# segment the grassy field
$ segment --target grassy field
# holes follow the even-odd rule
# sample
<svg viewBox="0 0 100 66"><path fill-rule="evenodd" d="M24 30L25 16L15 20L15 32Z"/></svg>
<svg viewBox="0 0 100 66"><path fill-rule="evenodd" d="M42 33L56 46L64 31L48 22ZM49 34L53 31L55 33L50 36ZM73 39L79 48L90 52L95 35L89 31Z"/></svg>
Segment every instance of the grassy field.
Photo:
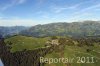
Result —
<svg viewBox="0 0 100 66"><path fill-rule="evenodd" d="M6 44L7 42L11 42L12 43L12 47L11 52L20 51L25 50L23 49L32 50L38 48L44 47L47 40L47 38L37 38L33 37L35 38L32 37L20 36L19 36L16 36L9 38L5 40Z"/></svg>
<svg viewBox="0 0 100 66"><path fill-rule="evenodd" d="M71 46L66 46L64 50L60 51L54 51L53 53L49 54L46 55L45 58L63 58L61 57L66 58L74 58L74 61L71 63L61 63L63 62L59 63L54 63L48 64L48 63L44 65L47 66L100 66L100 46L96 45L92 47L83 46L85 47ZM94 63L90 63L92 62L88 63L87 64L87 59L85 59L86 62L84 63L78 63L78 57L82 58L83 57L87 58L88 56L89 58L93 57L94 59L93 58ZM89 52L88 52L85 50L89 48L93 49ZM90 61L92 60L90 59L89 59Z"/></svg>
<svg viewBox="0 0 100 66"><path fill-rule="evenodd" d="M57 49L53 51L53 52L46 55L45 58L63 58L61 57L66 58L74 58L74 59L73 63L61 63L63 62L59 63L53 63L49 64L47 63L43 65L46 66L100 66L100 45L98 44L93 45L95 46L86 46L80 47L75 45L73 46L64 45L66 46L62 49L64 50L59 50L58 51L59 47L55 48ZM34 37L19 36L15 36L10 38L9 38L5 40L6 44L7 42L11 42L12 43L12 47L11 52L20 51L24 50L25 49L29 50L33 50L37 48L45 47L45 45L46 41L51 37L41 38L34 38L36 37L32 38ZM85 63L88 61L85 59L86 62L84 63L77 63L78 60L77 57L86 57L84 58L91 57L89 58L93 57L94 59L94 63ZM91 49L91 51L87 52L87 49Z"/></svg>

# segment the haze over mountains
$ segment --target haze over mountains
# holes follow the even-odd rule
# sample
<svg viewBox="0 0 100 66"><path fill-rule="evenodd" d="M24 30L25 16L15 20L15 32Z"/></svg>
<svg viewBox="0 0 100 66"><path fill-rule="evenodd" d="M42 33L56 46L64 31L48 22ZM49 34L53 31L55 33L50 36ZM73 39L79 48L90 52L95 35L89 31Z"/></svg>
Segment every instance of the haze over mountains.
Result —
<svg viewBox="0 0 100 66"><path fill-rule="evenodd" d="M81 22L65 23L67 22L52 23L48 24L40 25L33 26L29 28L29 27L20 26L6 27L1 26L0 29L0 34L4 36L11 35L19 34L27 36L41 37L50 36L87 36L96 35L100 35L100 28L99 30L100 26L100 21L85 21Z"/></svg>
<svg viewBox="0 0 100 66"><path fill-rule="evenodd" d="M21 31L27 29L29 27L19 26L14 26L8 27L4 26L0 26L0 35L5 36L9 35L13 35L17 34Z"/></svg>

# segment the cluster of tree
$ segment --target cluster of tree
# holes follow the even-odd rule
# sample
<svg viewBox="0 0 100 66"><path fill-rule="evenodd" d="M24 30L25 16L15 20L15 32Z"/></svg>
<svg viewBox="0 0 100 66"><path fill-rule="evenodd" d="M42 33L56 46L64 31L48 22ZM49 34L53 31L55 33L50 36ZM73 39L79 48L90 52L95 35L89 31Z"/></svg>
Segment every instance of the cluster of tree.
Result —
<svg viewBox="0 0 100 66"><path fill-rule="evenodd" d="M96 38L90 37L92 38L88 37L80 37L82 38L73 39L78 42L78 46L82 47L82 46L86 45L87 46L94 46L94 43L99 43L100 42L100 38Z"/></svg>
<svg viewBox="0 0 100 66"><path fill-rule="evenodd" d="M39 66L44 64L42 63L40 63L40 57L42 57L49 53L50 53L55 49L58 47L54 46L42 48L40 48L32 50L28 50L24 49L23 51L17 51L13 53L10 52L11 47L12 43L10 42L9 41L6 45L3 38L1 36L0 41L0 57L4 65L5 66Z"/></svg>

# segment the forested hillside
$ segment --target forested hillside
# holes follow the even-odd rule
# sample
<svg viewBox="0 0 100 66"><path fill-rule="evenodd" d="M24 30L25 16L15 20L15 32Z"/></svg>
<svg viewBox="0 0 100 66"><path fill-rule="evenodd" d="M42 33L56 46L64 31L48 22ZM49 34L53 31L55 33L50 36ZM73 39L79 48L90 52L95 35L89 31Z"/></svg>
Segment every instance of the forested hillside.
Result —
<svg viewBox="0 0 100 66"><path fill-rule="evenodd" d="M85 22L80 22L66 23L67 22L61 23L53 23L41 25L37 25L30 28L31 29L25 30L20 32L21 35L32 36L37 37L52 36L87 36L96 35L100 35L100 22L98 21L83 21Z"/></svg>

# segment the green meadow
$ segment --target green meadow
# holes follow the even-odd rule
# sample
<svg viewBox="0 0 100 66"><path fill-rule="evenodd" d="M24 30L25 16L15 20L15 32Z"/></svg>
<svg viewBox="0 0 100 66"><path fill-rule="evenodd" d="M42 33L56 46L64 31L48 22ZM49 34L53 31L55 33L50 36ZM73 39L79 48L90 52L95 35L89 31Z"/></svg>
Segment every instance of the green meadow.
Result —
<svg viewBox="0 0 100 66"><path fill-rule="evenodd" d="M74 44L75 45L70 45L69 46L70 42L65 43L64 46L62 44L60 47L60 44L58 48L57 46L54 51L45 55L44 58L63 58L61 57L66 58L74 58L73 62L71 63L61 63L63 62L59 63L54 63L48 64L50 63L44 63L44 66L99 66L100 64L100 45L99 43L95 43L94 41L93 46L87 46L85 45L81 47L77 46L77 43L79 43L71 39L67 38L69 40L73 42ZM12 43L11 48L12 46L11 51L12 52L21 51L26 49L27 50L32 50L40 48L45 47L46 42L50 39L50 37L38 38L33 37L29 37L18 35L19 36L14 36L6 39L5 42L7 43L11 42ZM83 63L84 62L80 62L78 63L79 60L78 57L83 58L81 57L85 57L85 62ZM91 59L89 59L90 61L91 62L87 63L88 59L87 61L87 57L91 58L92 56L93 58L93 62L92 64ZM87 51L87 49L90 49L90 51ZM58 38L60 38L59 36ZM63 47L61 47L62 45Z"/></svg>

